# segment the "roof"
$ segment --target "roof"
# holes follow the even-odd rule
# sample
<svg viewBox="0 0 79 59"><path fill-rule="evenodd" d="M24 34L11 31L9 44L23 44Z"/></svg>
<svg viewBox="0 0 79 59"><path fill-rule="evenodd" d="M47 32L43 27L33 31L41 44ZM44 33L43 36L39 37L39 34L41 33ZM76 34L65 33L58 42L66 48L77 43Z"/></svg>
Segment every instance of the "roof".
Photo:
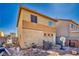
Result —
<svg viewBox="0 0 79 59"><path fill-rule="evenodd" d="M57 20L67 21L71 22L77 25L79 25L79 24L72 20L68 19L59 19Z"/></svg>
<svg viewBox="0 0 79 59"><path fill-rule="evenodd" d="M47 16L37 12L33 10L29 9L25 7L20 6L19 9L18 17L17 24L18 27L18 24L20 16L21 10L23 9L27 11L32 12L41 16L45 17L54 21L57 22L57 20Z"/></svg>

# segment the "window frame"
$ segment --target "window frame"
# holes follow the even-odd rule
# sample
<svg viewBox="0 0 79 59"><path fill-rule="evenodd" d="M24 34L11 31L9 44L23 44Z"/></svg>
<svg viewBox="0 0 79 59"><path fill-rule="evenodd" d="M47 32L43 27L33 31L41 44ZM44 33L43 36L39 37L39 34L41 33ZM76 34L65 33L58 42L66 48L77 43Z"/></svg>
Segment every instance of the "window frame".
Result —
<svg viewBox="0 0 79 59"><path fill-rule="evenodd" d="M73 28L71 29L75 28L75 25L74 24L70 24L70 28Z"/></svg>
<svg viewBox="0 0 79 59"><path fill-rule="evenodd" d="M31 22L36 23L37 23L37 16L31 14L30 17L31 18Z"/></svg>
<svg viewBox="0 0 79 59"><path fill-rule="evenodd" d="M46 33L44 33L44 36L46 36Z"/></svg>
<svg viewBox="0 0 79 59"><path fill-rule="evenodd" d="M49 27L52 27L53 26L53 22L49 21L48 24Z"/></svg>

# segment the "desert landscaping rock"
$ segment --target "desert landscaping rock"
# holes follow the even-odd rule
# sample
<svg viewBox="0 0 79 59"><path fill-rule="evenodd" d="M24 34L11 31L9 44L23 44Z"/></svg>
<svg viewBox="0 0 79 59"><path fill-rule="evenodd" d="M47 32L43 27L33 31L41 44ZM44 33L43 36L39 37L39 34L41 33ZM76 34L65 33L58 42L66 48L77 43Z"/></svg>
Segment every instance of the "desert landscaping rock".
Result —
<svg viewBox="0 0 79 59"><path fill-rule="evenodd" d="M65 47L64 46L65 50L60 50L60 47L59 49L58 46L54 47L50 50L45 50L41 48L36 48L22 49L17 50L19 51L15 50L15 47L7 48L8 50L11 54L11 56L78 56L79 55L77 51L79 50L79 48L73 48L69 47ZM7 56L6 52L5 54L4 52L3 56Z"/></svg>

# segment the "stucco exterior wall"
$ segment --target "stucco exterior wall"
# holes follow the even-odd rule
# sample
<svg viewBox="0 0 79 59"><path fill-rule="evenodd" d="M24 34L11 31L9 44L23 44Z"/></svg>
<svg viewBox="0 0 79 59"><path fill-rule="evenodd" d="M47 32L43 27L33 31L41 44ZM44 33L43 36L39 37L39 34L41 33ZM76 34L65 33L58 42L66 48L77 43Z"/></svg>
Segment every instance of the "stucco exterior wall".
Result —
<svg viewBox="0 0 79 59"><path fill-rule="evenodd" d="M79 38L79 32L70 32L70 37L72 37Z"/></svg>
<svg viewBox="0 0 79 59"><path fill-rule="evenodd" d="M68 37L69 35L69 31L68 22L67 21L63 21L59 20L56 24L56 36L58 37L63 36Z"/></svg>
<svg viewBox="0 0 79 59"><path fill-rule="evenodd" d="M56 34L56 23L55 25L56 22L50 19L35 13L25 10L22 9L20 12L22 12L20 14L19 23L17 28L18 36L18 40L21 47L21 48L25 48L30 47L32 43L36 43L36 44L40 45L44 44L42 43L44 39L45 40L52 42L54 44L55 44ZM37 16L37 23L35 23L31 22L31 15L33 15ZM53 24L54 25L50 27L49 28L48 23L50 20ZM50 35L53 34L53 36L48 36L49 33ZM44 33L46 33L46 37L45 38Z"/></svg>
<svg viewBox="0 0 79 59"><path fill-rule="evenodd" d="M31 22L31 15L33 15L37 16L37 20L38 18L37 23L40 24L48 26L48 22L51 21L53 24L52 28L54 25L55 27L55 22L54 21L44 17L34 13L24 10L20 11L22 12L22 16L23 20L25 20L29 22Z"/></svg>
<svg viewBox="0 0 79 59"><path fill-rule="evenodd" d="M75 27L73 28L69 28L69 37L73 39L74 37L74 39L78 39L79 35L79 31L77 31L78 27L78 25L71 22L68 22L68 24L74 24Z"/></svg>
<svg viewBox="0 0 79 59"><path fill-rule="evenodd" d="M24 43L22 42L24 42L23 38L22 34L23 36L22 31L22 12L21 12L19 20L17 29L18 39L19 44L21 47L22 49L24 47Z"/></svg>
<svg viewBox="0 0 79 59"><path fill-rule="evenodd" d="M24 42L25 46L24 44L25 47L30 47L32 43L34 43L40 46L44 45L43 44L43 40L51 42L55 44L55 41L56 33L53 33L53 36L47 36L49 35L44 36L44 32L42 31L35 30L29 29L23 29L23 33L22 31L23 35ZM48 34L48 33L49 32L45 33ZM51 31L50 35L52 33Z"/></svg>

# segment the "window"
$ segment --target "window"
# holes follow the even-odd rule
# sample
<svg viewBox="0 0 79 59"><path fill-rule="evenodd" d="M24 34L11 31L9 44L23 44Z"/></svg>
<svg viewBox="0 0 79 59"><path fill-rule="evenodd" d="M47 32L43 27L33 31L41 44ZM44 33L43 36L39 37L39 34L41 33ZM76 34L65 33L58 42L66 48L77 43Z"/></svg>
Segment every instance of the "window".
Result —
<svg viewBox="0 0 79 59"><path fill-rule="evenodd" d="M44 33L44 36L46 36L46 33Z"/></svg>
<svg viewBox="0 0 79 59"><path fill-rule="evenodd" d="M74 28L74 24L70 24L70 28Z"/></svg>
<svg viewBox="0 0 79 59"><path fill-rule="evenodd" d="M37 23L37 16L33 15L31 15L31 22L36 23Z"/></svg>
<svg viewBox="0 0 79 59"><path fill-rule="evenodd" d="M50 36L50 34L47 35Z"/></svg>
<svg viewBox="0 0 79 59"><path fill-rule="evenodd" d="M70 28L75 28L75 24L70 24Z"/></svg>
<svg viewBox="0 0 79 59"><path fill-rule="evenodd" d="M52 22L48 22L48 26L51 27L53 26L53 23Z"/></svg>
<svg viewBox="0 0 79 59"><path fill-rule="evenodd" d="M53 34L50 35L53 36Z"/></svg>

